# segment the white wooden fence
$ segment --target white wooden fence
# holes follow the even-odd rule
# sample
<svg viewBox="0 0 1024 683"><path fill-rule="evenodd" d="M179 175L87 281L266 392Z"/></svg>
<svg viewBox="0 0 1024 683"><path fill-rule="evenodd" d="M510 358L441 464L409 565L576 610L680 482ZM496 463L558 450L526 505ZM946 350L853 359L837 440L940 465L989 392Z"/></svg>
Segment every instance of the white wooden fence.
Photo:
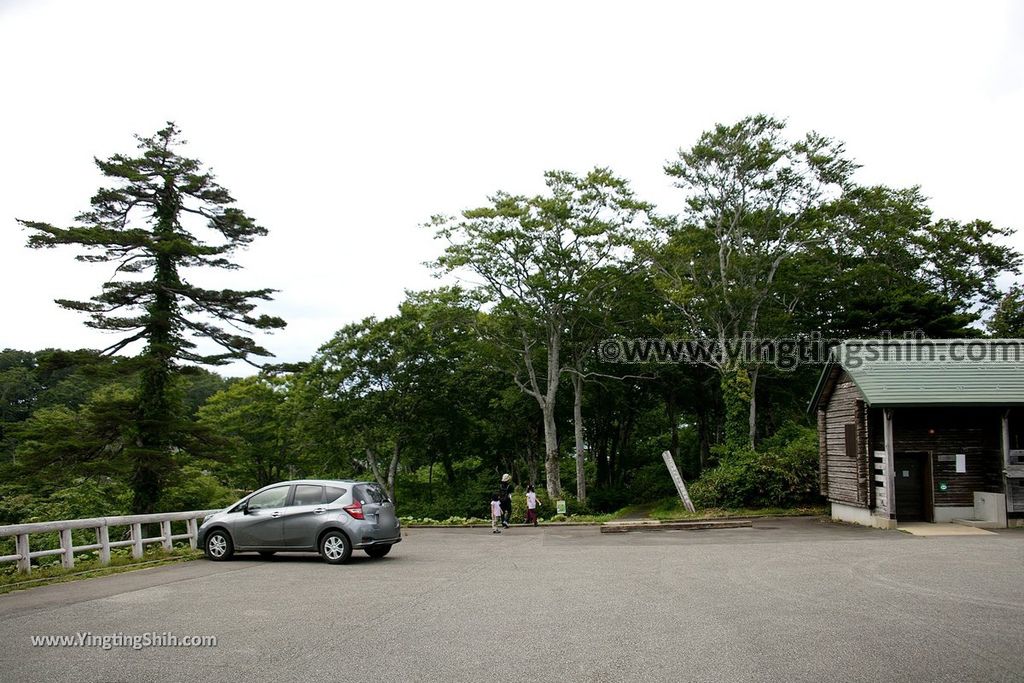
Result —
<svg viewBox="0 0 1024 683"><path fill-rule="evenodd" d="M161 543L164 549L170 552L174 541L187 539L194 550L197 546L198 520L221 510L194 511L56 521L0 526L0 538L15 537L15 554L0 556L0 562L16 562L18 571L28 573L31 569L31 559L61 554L63 568L74 568L75 553L98 550L100 563L109 564L111 548L131 546L133 558L141 558L145 544ZM30 534L59 532L60 548L31 551ZM78 546L73 545L72 531L76 529L91 529L95 531L96 543ZM110 541L110 527L130 527L130 539ZM159 523L161 534L154 537L144 538L141 525ZM172 534L171 522L186 521L187 534Z"/></svg>

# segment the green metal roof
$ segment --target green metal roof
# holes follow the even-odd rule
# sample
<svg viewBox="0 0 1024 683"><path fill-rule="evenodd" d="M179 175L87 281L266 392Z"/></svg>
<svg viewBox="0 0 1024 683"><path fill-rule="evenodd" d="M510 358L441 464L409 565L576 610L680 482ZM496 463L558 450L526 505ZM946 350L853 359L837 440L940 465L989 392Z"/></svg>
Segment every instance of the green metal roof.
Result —
<svg viewBox="0 0 1024 683"><path fill-rule="evenodd" d="M847 372L860 390L867 404L876 407L900 406L961 405L1024 405L1024 339L895 340L862 339L846 341L833 349L831 361L822 374L810 406L812 411L817 407L830 375L838 366Z"/></svg>

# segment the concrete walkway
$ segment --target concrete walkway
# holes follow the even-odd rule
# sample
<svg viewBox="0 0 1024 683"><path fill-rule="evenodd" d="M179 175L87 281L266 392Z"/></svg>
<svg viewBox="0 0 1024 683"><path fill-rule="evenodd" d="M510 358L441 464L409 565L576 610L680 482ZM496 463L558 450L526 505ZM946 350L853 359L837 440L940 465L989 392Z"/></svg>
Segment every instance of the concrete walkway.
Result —
<svg viewBox="0 0 1024 683"><path fill-rule="evenodd" d="M994 532L979 528L951 523L932 523L921 522L917 523L906 523L898 526L897 530L917 536L933 537L938 536L988 536L995 535Z"/></svg>

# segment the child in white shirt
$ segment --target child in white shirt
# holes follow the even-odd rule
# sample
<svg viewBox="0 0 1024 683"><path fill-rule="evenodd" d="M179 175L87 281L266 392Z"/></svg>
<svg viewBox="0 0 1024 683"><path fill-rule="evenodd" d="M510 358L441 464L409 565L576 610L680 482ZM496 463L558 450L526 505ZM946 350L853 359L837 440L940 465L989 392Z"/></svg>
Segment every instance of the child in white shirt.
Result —
<svg viewBox="0 0 1024 683"><path fill-rule="evenodd" d="M537 508L539 503L533 484L527 487L526 498L527 507L526 516L526 523L528 524L532 523L536 527L538 524Z"/></svg>
<svg viewBox="0 0 1024 683"><path fill-rule="evenodd" d="M491 502L492 533L499 534L502 532L497 528L502 519L502 509L498 494L493 494Z"/></svg>

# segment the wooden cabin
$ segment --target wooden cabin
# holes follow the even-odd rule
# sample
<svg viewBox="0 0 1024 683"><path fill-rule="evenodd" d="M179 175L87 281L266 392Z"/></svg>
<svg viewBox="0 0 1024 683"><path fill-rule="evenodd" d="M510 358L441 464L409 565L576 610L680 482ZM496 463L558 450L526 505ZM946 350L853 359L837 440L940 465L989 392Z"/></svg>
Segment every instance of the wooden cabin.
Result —
<svg viewBox="0 0 1024 683"><path fill-rule="evenodd" d="M887 528L906 522L956 522L982 527L1024 526L1024 340L850 340L836 347L821 376L808 410L818 418L821 493L830 501L833 519Z"/></svg>

